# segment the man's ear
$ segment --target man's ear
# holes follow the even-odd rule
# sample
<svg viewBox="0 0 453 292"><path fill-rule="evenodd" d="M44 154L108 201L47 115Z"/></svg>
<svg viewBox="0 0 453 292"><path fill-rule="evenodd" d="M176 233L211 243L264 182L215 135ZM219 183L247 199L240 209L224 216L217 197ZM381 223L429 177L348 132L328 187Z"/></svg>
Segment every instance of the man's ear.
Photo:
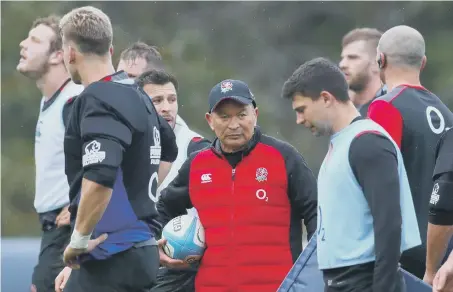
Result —
<svg viewBox="0 0 453 292"><path fill-rule="evenodd" d="M259 114L259 110L257 106L255 109L254 107L255 117L256 117L255 122L255 126L257 126L257 121Z"/></svg>
<svg viewBox="0 0 453 292"><path fill-rule="evenodd" d="M76 60L77 51L73 47L69 46L68 48L69 52L69 62L70 64L74 64Z"/></svg>
<svg viewBox="0 0 453 292"><path fill-rule="evenodd" d="M212 131L214 131L212 114L210 113L206 113L205 116L206 120Z"/></svg>
<svg viewBox="0 0 453 292"><path fill-rule="evenodd" d="M109 51L111 55L112 57L114 53L114 48L112 44L109 49Z"/></svg>
<svg viewBox="0 0 453 292"><path fill-rule="evenodd" d="M332 94L327 91L322 91L320 94L320 99L322 99L322 100L325 105L325 107L329 107L333 105L335 98Z"/></svg>
<svg viewBox="0 0 453 292"><path fill-rule="evenodd" d="M49 59L49 64L53 65L57 65L62 63L64 62L63 57L63 52L62 50L58 50L50 54Z"/></svg>
<svg viewBox="0 0 453 292"><path fill-rule="evenodd" d="M425 55L422 60L420 71L422 71L425 67L427 62L427 58Z"/></svg>

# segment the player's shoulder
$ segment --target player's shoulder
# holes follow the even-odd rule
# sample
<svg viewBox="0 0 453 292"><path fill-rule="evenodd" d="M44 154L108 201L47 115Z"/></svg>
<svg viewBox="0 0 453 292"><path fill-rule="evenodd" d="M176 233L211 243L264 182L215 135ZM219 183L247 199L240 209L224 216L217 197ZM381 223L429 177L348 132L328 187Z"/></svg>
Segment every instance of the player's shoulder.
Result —
<svg viewBox="0 0 453 292"><path fill-rule="evenodd" d="M69 99L80 94L84 91L85 87L82 85L74 83L72 80L64 87L64 90L62 91L67 99Z"/></svg>
<svg viewBox="0 0 453 292"><path fill-rule="evenodd" d="M296 157L302 157L301 153L292 145L289 143L280 139L264 134L262 134L259 142L275 149L286 159L290 159Z"/></svg>
<svg viewBox="0 0 453 292"><path fill-rule="evenodd" d="M372 104L376 102L383 101L390 103L403 94L408 88L407 86L398 86L389 91L388 91L384 94L378 97L374 100Z"/></svg>

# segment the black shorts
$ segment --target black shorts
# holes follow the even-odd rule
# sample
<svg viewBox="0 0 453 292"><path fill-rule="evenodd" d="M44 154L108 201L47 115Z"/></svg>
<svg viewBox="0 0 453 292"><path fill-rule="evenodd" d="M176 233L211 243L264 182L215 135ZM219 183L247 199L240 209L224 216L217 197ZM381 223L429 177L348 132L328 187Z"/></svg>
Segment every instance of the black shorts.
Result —
<svg viewBox="0 0 453 292"><path fill-rule="evenodd" d="M178 270L174 270L165 268L161 268L158 272L156 283L156 285L152 288L150 292L194 292L195 290L194 283L196 275L196 270L189 269L184 271Z"/></svg>
<svg viewBox="0 0 453 292"><path fill-rule="evenodd" d="M159 255L157 246L144 246L146 247L132 248L123 252L116 254L105 260L93 260L83 263L78 270L72 270L71 274L65 287L63 292L149 292L155 283L157 273L159 266Z"/></svg>
<svg viewBox="0 0 453 292"><path fill-rule="evenodd" d="M324 292L373 292L374 262L352 266L337 268L323 271L323 275L325 287ZM387 292L402 292L406 291L404 279L401 271L398 271L400 280L396 287L395 291L384 291Z"/></svg>
<svg viewBox="0 0 453 292"><path fill-rule="evenodd" d="M48 230L44 230L42 235L40 251L38 259L38 264L35 266L32 277L32 283L38 292L55 292L54 283L55 279L64 267L63 258L63 253L70 239L71 233L71 226L64 226L57 228L54 226Z"/></svg>

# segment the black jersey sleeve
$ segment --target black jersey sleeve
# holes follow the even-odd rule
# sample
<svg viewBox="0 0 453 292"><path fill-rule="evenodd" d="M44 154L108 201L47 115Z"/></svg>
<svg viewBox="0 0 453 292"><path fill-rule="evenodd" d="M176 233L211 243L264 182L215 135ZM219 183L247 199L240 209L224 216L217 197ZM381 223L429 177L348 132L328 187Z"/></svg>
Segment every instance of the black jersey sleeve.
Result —
<svg viewBox="0 0 453 292"><path fill-rule="evenodd" d="M173 130L166 120L159 116L161 143L162 151L161 156L161 160L167 162L173 162L176 160L178 153L178 149L176 141L176 137Z"/></svg>
<svg viewBox="0 0 453 292"><path fill-rule="evenodd" d="M200 137L194 137L189 143L188 147L187 148L187 155L188 157L193 153L209 147L210 147L212 143L207 139Z"/></svg>
<svg viewBox="0 0 453 292"><path fill-rule="evenodd" d="M115 182L117 169L121 165L124 151L131 143L132 137L132 131L123 120L116 115L114 111L110 109L108 105L105 104L92 95L83 95L83 105L80 117L80 132L83 144L82 153L83 154L82 161L84 172L83 177L107 187L112 188Z"/></svg>
<svg viewBox="0 0 453 292"><path fill-rule="evenodd" d="M185 161L179 170L178 174L170 184L166 188L161 191L161 194L157 203L157 210L159 215L158 220L163 227L172 219L181 215L186 214L186 209L189 209L193 207L190 197L189 190L189 181L191 164L197 153L194 153Z"/></svg>
<svg viewBox="0 0 453 292"><path fill-rule="evenodd" d="M303 219L307 230L307 238L310 239L316 230L317 226L317 182L315 177L302 156L296 149L289 145L286 150L287 154L285 161L287 170L288 186L288 194L292 207L296 209L300 219Z"/></svg>
<svg viewBox="0 0 453 292"><path fill-rule="evenodd" d="M399 202L400 198L400 191L398 165L397 154L394 144L386 137L382 135L374 133L364 133L355 137L350 146L349 155L349 162L357 181L362 188L373 218L373 223L375 243L375 254L376 258L375 262L373 291L395 291L399 280L397 272L400 255L401 231L402 219L400 206Z"/></svg>
<svg viewBox="0 0 453 292"><path fill-rule="evenodd" d="M436 162L433 174L433 179L434 183L429 205L429 223L437 225L453 225L453 128L447 131L442 137L437 148L436 155Z"/></svg>
<svg viewBox="0 0 453 292"><path fill-rule="evenodd" d="M62 118L64 127L66 128L69 122L71 110L72 110L74 99L77 97L73 97L69 99L68 99L66 103L64 104L62 112Z"/></svg>

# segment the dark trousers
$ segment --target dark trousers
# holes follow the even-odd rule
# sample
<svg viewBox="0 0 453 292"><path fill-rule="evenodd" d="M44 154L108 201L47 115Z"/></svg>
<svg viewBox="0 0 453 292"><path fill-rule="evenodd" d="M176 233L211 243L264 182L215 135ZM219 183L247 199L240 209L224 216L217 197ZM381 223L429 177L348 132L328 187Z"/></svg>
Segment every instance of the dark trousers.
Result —
<svg viewBox="0 0 453 292"><path fill-rule="evenodd" d="M150 292L194 292L195 290L194 283L196 275L196 270L174 270L165 268L161 268L158 272L156 283L156 285L152 288Z"/></svg>
<svg viewBox="0 0 453 292"><path fill-rule="evenodd" d="M38 292L55 292L54 283L55 279L64 267L64 264L62 260L64 250L69 242L71 234L71 226L63 226L58 229L54 223L57 216L60 210L55 211L46 213L44 217L40 213L40 219L43 231L38 262L34 269L32 277L32 283Z"/></svg>
<svg viewBox="0 0 453 292"><path fill-rule="evenodd" d="M365 264L326 270L323 271L323 275L325 286L324 292L375 292L373 289L374 262ZM406 292L404 278L400 270L398 271L400 280L395 290L393 291L381 291L384 292Z"/></svg>
<svg viewBox="0 0 453 292"><path fill-rule="evenodd" d="M64 290L64 292L149 292L155 283L157 273L159 266L159 256L157 246L143 246L145 247L133 248L126 251L116 254L105 260L93 260L87 261L81 264L80 269L72 271Z"/></svg>

